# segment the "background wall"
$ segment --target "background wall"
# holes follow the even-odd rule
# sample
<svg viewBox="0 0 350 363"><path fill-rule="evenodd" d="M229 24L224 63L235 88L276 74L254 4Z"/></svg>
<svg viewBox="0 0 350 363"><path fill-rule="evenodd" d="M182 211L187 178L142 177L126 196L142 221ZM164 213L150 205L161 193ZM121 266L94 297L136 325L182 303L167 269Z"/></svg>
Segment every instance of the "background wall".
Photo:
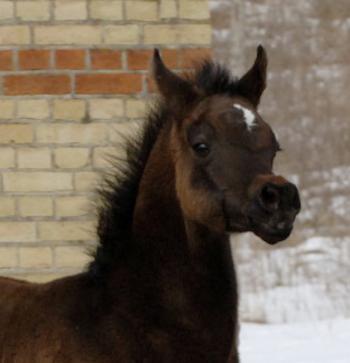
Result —
<svg viewBox="0 0 350 363"><path fill-rule="evenodd" d="M293 1L273 0L210 0L212 11L214 34L213 44L217 57L230 66L234 72L240 74L250 66L254 58L256 46L260 43L266 47L269 59L268 87L263 97L260 109L262 115L276 130L284 151L278 155L276 162L276 172L286 174L298 184L301 191L303 209L292 236L285 242L271 248L250 234L234 239L234 249L240 274L242 317L246 320L262 322L277 322L344 317L350 317L350 166L350 110L349 95L350 73L350 3L346 0L297 0Z"/></svg>
<svg viewBox="0 0 350 363"><path fill-rule="evenodd" d="M154 46L160 47L164 58L169 67L180 70L189 67L191 61L208 53L211 40L208 5L206 0L39 0L11 1L1 0L0 5L0 248L0 274L41 281L79 271L88 259L85 250L95 242L94 230L95 218L90 201L94 195L93 190L102 170L109 166L104 159L106 153L122 154L120 134L131 132L145 114L145 102L153 88L147 77L150 57Z"/></svg>
<svg viewBox="0 0 350 363"><path fill-rule="evenodd" d="M122 154L120 133L132 132L141 122L152 87L147 78L151 48L160 46L167 65L179 70L189 67L191 59L200 58L209 52L211 30L207 0L1 0L0 8L0 274L41 281L79 271L87 261L86 249L95 243L94 229L95 217L90 202L94 197L93 189L102 171L109 166L104 159L105 152ZM262 43L267 49L270 58L268 87L261 104L261 113L275 128L285 151L277 157L277 171L284 173L297 182L302 192L303 211L293 234L287 242L271 248L250 234L234 239L233 246L240 276L242 317L246 321L275 322L350 316L350 231L349 181L350 177L350 104L348 100L350 77L349 59L350 35L350 6L348 0L298 0L291 2L276 0L210 0L216 57L227 64L239 76L252 64L257 44Z"/></svg>

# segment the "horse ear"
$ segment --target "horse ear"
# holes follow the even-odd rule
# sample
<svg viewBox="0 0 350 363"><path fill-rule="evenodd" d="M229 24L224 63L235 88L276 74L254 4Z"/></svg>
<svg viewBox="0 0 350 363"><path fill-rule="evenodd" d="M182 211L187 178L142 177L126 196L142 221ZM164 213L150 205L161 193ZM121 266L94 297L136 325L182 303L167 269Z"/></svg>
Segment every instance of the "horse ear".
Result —
<svg viewBox="0 0 350 363"><path fill-rule="evenodd" d="M158 49L155 49L153 57L152 66L153 76L156 83L159 91L164 98L169 102L174 105L175 104L179 107L183 107L186 103L190 103L195 98L196 94L191 84L186 80L182 78L170 70L166 67L162 60Z"/></svg>
<svg viewBox="0 0 350 363"><path fill-rule="evenodd" d="M259 45L257 49L257 55L254 63L250 70L239 80L238 85L238 93L245 97L251 101L256 108L260 102L260 98L263 92L266 87L266 81L267 63L268 63L265 49L260 45Z"/></svg>

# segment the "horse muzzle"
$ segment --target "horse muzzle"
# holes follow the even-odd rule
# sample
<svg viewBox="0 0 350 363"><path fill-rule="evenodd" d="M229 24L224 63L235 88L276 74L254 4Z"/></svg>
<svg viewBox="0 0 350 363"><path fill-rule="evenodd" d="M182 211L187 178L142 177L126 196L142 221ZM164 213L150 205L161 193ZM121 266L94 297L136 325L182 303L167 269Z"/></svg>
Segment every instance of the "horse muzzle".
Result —
<svg viewBox="0 0 350 363"><path fill-rule="evenodd" d="M255 191L252 199L250 203L246 214L249 220L250 230L269 244L274 244L286 239L292 231L295 219L301 208L299 193L297 187L283 178L272 175L260 178L261 183L255 183Z"/></svg>

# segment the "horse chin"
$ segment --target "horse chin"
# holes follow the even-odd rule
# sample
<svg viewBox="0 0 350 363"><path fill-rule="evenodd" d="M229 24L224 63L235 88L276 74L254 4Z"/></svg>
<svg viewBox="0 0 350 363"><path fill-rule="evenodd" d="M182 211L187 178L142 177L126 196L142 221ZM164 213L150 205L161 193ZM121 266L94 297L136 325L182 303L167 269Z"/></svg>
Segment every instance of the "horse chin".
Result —
<svg viewBox="0 0 350 363"><path fill-rule="evenodd" d="M263 227L260 228L256 225L252 232L259 237L264 241L269 244L272 245L276 244L279 242L283 241L288 238L291 233L293 228L292 227L287 229L281 230L277 230L267 229Z"/></svg>

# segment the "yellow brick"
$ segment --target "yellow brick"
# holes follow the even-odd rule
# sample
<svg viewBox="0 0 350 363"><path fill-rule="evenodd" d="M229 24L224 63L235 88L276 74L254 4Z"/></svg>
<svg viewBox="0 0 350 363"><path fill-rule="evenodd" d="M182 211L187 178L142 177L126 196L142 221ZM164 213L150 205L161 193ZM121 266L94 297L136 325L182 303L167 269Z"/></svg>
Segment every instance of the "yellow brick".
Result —
<svg viewBox="0 0 350 363"><path fill-rule="evenodd" d="M32 242L36 240L36 230L34 222L0 222L0 242Z"/></svg>
<svg viewBox="0 0 350 363"><path fill-rule="evenodd" d="M54 154L55 156L55 164L60 168L79 168L87 166L89 163L89 149L83 148L60 148L55 150Z"/></svg>
<svg viewBox="0 0 350 363"><path fill-rule="evenodd" d="M50 241L67 241L88 240L93 240L93 235L92 231L94 227L94 221L61 221L59 222L38 222L39 237L41 240Z"/></svg>
<svg viewBox="0 0 350 363"><path fill-rule="evenodd" d="M40 100L34 99L36 100L19 100L18 103L18 107L17 116L18 118L39 119L44 119L49 117L49 105L47 100Z"/></svg>
<svg viewBox="0 0 350 363"><path fill-rule="evenodd" d="M132 20L150 21L157 20L157 1L149 1L151 0L143 1L136 0L132 1L127 1L126 4L126 11L127 19Z"/></svg>
<svg viewBox="0 0 350 363"><path fill-rule="evenodd" d="M123 116L124 112L123 107L123 101L119 99L94 99L89 101L90 103L90 114L91 118L96 119L114 119L115 117L119 117Z"/></svg>
<svg viewBox="0 0 350 363"><path fill-rule="evenodd" d="M204 44L209 45L211 42L211 29L210 25L206 24L174 24L172 25L146 25L144 28L144 42L147 44L199 44L203 45Z"/></svg>
<svg viewBox="0 0 350 363"><path fill-rule="evenodd" d="M112 166L112 162L117 162L123 160L125 160L126 156L125 151L123 147L98 147L94 149L93 156L93 165L98 168L103 168L110 167Z"/></svg>
<svg viewBox="0 0 350 363"><path fill-rule="evenodd" d="M75 1L67 0L56 0L55 5L55 19L60 20L83 20L87 18L87 6L86 1L74 0Z"/></svg>
<svg viewBox="0 0 350 363"><path fill-rule="evenodd" d="M21 247L19 250L20 267L25 268L47 268L51 266L53 262L52 252L50 247Z"/></svg>
<svg viewBox="0 0 350 363"><path fill-rule="evenodd" d="M7 1L3 0L1 1L0 2L0 19L1 21L5 20L9 20L13 18L14 14L14 2L12 1Z"/></svg>
<svg viewBox="0 0 350 363"><path fill-rule="evenodd" d="M14 111L15 107L14 101L10 100L0 100L0 118L3 119L12 119L14 116Z"/></svg>
<svg viewBox="0 0 350 363"><path fill-rule="evenodd" d="M21 143L28 143L32 142L33 138L33 133L32 126L28 124L4 124L0 125L0 144Z"/></svg>
<svg viewBox="0 0 350 363"><path fill-rule="evenodd" d="M14 149L7 147L3 147L5 148L0 148L0 168L10 168L15 167L15 153Z"/></svg>
<svg viewBox="0 0 350 363"><path fill-rule="evenodd" d="M178 44L178 37L179 29L180 25L146 25L144 28L144 42L147 44L160 44L164 43L169 44L169 43L174 44Z"/></svg>
<svg viewBox="0 0 350 363"><path fill-rule="evenodd" d="M21 216L29 217L52 216L53 214L53 202L51 198L47 197L40 197L35 196L31 197L23 197L19 199L19 211Z"/></svg>
<svg viewBox="0 0 350 363"><path fill-rule="evenodd" d="M127 139L131 137L134 137L138 132L142 124L141 122L129 121L125 122L111 125L111 129L109 135L111 143L112 142L116 144L120 144L124 145Z"/></svg>
<svg viewBox="0 0 350 363"><path fill-rule="evenodd" d="M72 173L46 172L7 172L3 174L3 182L5 191L19 192L27 192L31 191L34 192L57 191L67 191L72 190Z"/></svg>
<svg viewBox="0 0 350 363"><path fill-rule="evenodd" d="M19 274L14 277L21 279L22 280L23 280L36 283L44 283L48 282L67 276L67 273L48 273L41 271L40 273L36 274L29 274L27 273L23 275ZM76 272L71 273L74 274L78 272Z"/></svg>
<svg viewBox="0 0 350 363"><path fill-rule="evenodd" d="M34 30L34 38L36 44L59 45L69 44L74 45L88 45L97 44L101 43L101 39L100 28L96 26L88 25L58 25L56 26L37 26Z"/></svg>
<svg viewBox="0 0 350 363"><path fill-rule="evenodd" d="M88 144L100 144L106 140L106 128L104 124L100 123L96 124L64 124L38 125L37 132L37 141L41 143L48 143L65 144L69 143Z"/></svg>
<svg viewBox="0 0 350 363"><path fill-rule="evenodd" d="M181 25L179 33L179 44L192 44L209 45L211 44L212 30L210 24L192 24L188 25Z"/></svg>
<svg viewBox="0 0 350 363"><path fill-rule="evenodd" d="M50 149L46 148L22 148L17 150L17 156L18 168L51 168L51 153Z"/></svg>
<svg viewBox="0 0 350 363"><path fill-rule="evenodd" d="M72 217L81 216L85 215L89 213L90 203L88 197L78 196L70 196L66 197L61 197L57 198L55 202L56 210L56 217Z"/></svg>
<svg viewBox="0 0 350 363"><path fill-rule="evenodd" d="M208 1L206 0L180 0L179 5L179 10L180 18L190 19L201 20L206 20L210 18L209 8L208 5Z"/></svg>
<svg viewBox="0 0 350 363"><path fill-rule="evenodd" d="M177 16L177 10L176 1L174 0L161 0L160 7L160 16L162 19L165 18L176 18Z"/></svg>
<svg viewBox="0 0 350 363"><path fill-rule="evenodd" d="M71 267L78 267L83 268L91 259L87 252L87 248L84 246L63 246L61 247L56 247L55 252L55 257L56 267L61 267L59 268L66 267L64 268Z"/></svg>
<svg viewBox="0 0 350 363"><path fill-rule="evenodd" d="M27 1L17 1L17 16L22 20L34 21L43 20L48 20L50 17L49 2L45 0L41 1L41 0L30 1L26 0Z"/></svg>
<svg viewBox="0 0 350 363"><path fill-rule="evenodd" d="M85 114L85 102L82 100L67 100L55 100L53 107L53 113L54 119L63 120L68 120L79 121L84 118Z"/></svg>
<svg viewBox="0 0 350 363"><path fill-rule="evenodd" d="M16 213L15 203L15 199L11 197L0 197L0 217L5 217L14 216Z"/></svg>
<svg viewBox="0 0 350 363"><path fill-rule="evenodd" d="M30 34L29 27L20 25L21 26L3 26L1 27L0 36L0 45L16 45L29 44L30 42Z"/></svg>
<svg viewBox="0 0 350 363"><path fill-rule="evenodd" d="M146 109L146 102L142 100L129 99L126 103L126 113L127 117L132 118L140 118L145 117Z"/></svg>
<svg viewBox="0 0 350 363"><path fill-rule="evenodd" d="M90 10L91 18L101 20L122 20L123 16L122 3L122 1L102 0L95 0L90 3Z"/></svg>
<svg viewBox="0 0 350 363"><path fill-rule="evenodd" d="M74 176L74 181L75 189L78 191L85 191L90 192L95 191L96 188L99 183L101 178L99 174L95 172L76 172Z"/></svg>
<svg viewBox="0 0 350 363"><path fill-rule="evenodd" d="M0 247L0 269L9 268L13 268L17 266L18 265L17 256L17 249L13 247Z"/></svg>
<svg viewBox="0 0 350 363"><path fill-rule="evenodd" d="M109 44L115 44L119 45L128 44L139 44L139 29L137 25L116 25L114 26L106 26L104 34L104 43Z"/></svg>

